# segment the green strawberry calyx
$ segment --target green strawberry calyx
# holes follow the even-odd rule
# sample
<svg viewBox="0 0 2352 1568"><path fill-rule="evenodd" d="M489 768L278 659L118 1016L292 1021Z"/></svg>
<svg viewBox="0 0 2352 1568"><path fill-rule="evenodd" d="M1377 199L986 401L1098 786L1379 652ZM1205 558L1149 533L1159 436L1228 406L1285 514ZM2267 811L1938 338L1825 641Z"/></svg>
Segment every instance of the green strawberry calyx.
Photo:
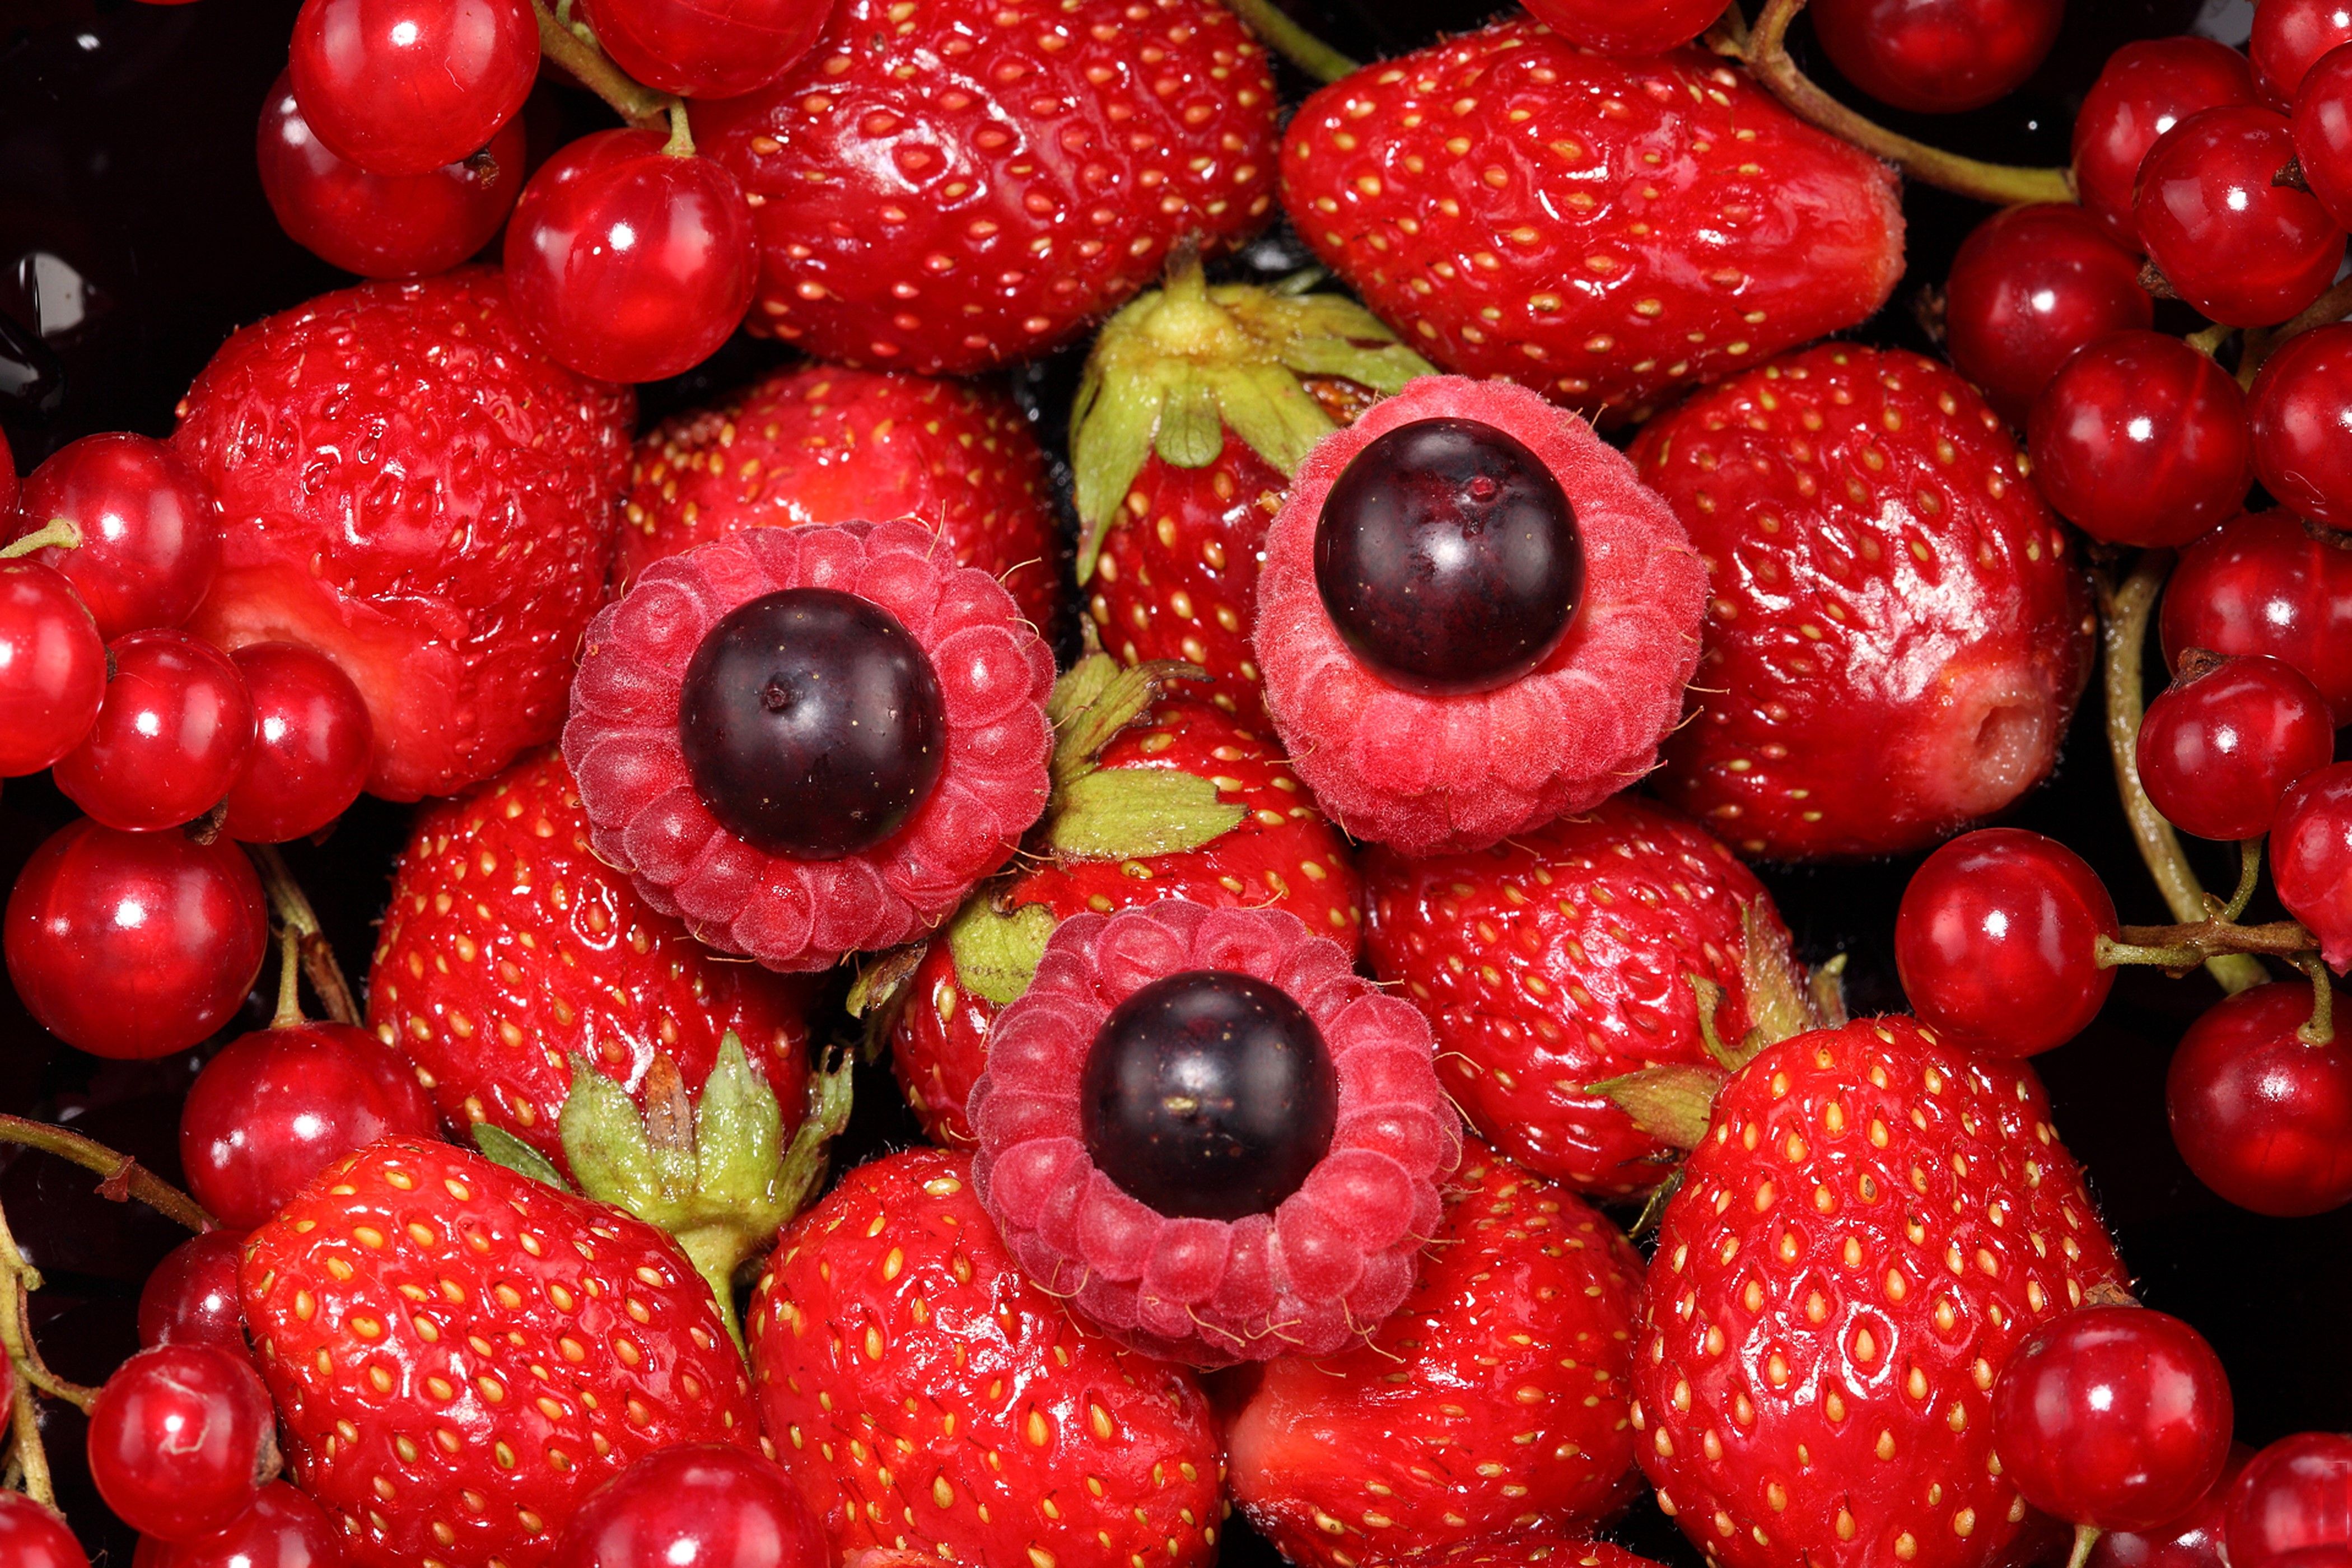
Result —
<svg viewBox="0 0 2352 1568"><path fill-rule="evenodd" d="M1272 288L1243 284L1208 285L1196 247L1183 247L1172 259L1161 289L1138 297L1105 324L1088 358L1072 413L1071 452L1082 531L1076 574L1081 584L1090 579L1101 543L1149 457L1178 468L1202 468L1217 460L1228 432L1286 477L1339 422L1307 383L1320 381L1362 400L1395 393L1409 380L1435 371L1361 306L1337 294L1306 292L1315 275Z"/></svg>

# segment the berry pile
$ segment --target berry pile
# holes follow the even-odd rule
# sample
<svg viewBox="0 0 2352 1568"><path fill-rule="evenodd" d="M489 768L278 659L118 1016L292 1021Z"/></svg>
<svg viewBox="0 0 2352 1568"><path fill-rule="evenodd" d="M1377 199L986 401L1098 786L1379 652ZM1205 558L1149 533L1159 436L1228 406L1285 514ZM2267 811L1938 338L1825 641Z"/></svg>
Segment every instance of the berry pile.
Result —
<svg viewBox="0 0 2352 1568"><path fill-rule="evenodd" d="M160 401L113 407L80 378L135 297L41 249L0 281L0 1568L2312 1568L2352 1555L2341 1389L2283 1392L2259 1292L2184 1283L2160 1233L2185 1211L2324 1297L2326 1214L2352 1215L2352 11L2317 0L2257 0L2249 36L2114 37L2055 0L1540 0L1470 27L1370 16L1359 64L1268 0L155 0L22 33L110 61L117 37L259 38L218 180L248 195L261 296L228 310ZM2011 121L2065 169L1975 157Z"/></svg>

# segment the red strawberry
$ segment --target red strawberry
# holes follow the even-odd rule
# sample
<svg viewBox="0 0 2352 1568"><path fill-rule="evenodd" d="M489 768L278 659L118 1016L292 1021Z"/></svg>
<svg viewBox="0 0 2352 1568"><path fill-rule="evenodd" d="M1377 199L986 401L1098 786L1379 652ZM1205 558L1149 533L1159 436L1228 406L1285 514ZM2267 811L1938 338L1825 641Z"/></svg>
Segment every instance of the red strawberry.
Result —
<svg viewBox="0 0 2352 1568"><path fill-rule="evenodd" d="M1234 1493L1249 1520L1295 1563L1342 1568L1396 1555L1423 1560L1445 1548L1520 1531L1587 1527L1624 1500L1634 1482L1629 1373L1643 1263L1624 1238L1598 1211L1474 1143L1467 1144L1444 1222L1407 1300L1365 1346L1331 1358L1274 1360L1226 1432Z"/></svg>
<svg viewBox="0 0 2352 1568"><path fill-rule="evenodd" d="M1789 935L1764 886L1717 841L1675 812L1622 795L1583 816L1565 818L1485 851L1414 859L1375 847L1364 859L1372 969L1429 1014L1440 1041L1439 1075L1475 1127L1531 1170L1585 1192L1622 1197L1654 1187L1668 1173L1672 1150L1591 1086L1658 1063L1710 1064L1704 1026L1736 1043L1760 1016L1789 1007L1802 979L1788 957ZM1710 1021L1704 1018L1694 976L1720 994ZM1751 995L1751 972L1764 994Z"/></svg>
<svg viewBox="0 0 2352 1568"><path fill-rule="evenodd" d="M219 499L226 527L223 566L189 628L227 648L271 639L304 643L333 657L366 698L375 733L370 790L394 800L451 793L497 772L520 750L558 733L580 635L603 598L635 405L628 389L578 377L541 354L515 315L498 271L471 268L415 282L369 284L326 295L237 332L214 356L182 403L175 445L197 465Z"/></svg>
<svg viewBox="0 0 2352 1568"><path fill-rule="evenodd" d="M640 439L631 467L627 504L613 570L616 591L650 563L745 527L913 517L942 534L960 566L978 566L1001 578L1032 622L1051 631L1063 599L1066 545L1055 514L1045 458L1019 408L1003 393L928 377L814 365L779 373L707 409L677 416Z"/></svg>
<svg viewBox="0 0 2352 1568"><path fill-rule="evenodd" d="M1512 1534L1501 1539L1472 1542L1434 1555L1419 1554L1363 1560L1358 1568L1662 1568L1656 1563L1611 1542L1548 1531L1531 1535Z"/></svg>
<svg viewBox="0 0 2352 1568"><path fill-rule="evenodd" d="M1257 227L1273 205L1276 98L1265 54L1231 14L1206 0L942 0L905 8L891 0L843 0L815 48L773 86L745 97L698 106L695 128L702 148L737 175L753 206L762 271L749 324L828 361L929 374L976 372L1055 349L1147 283L1186 235L1224 244Z"/></svg>
<svg viewBox="0 0 2352 1568"><path fill-rule="evenodd" d="M1926 847L1971 820L2002 810L2047 775L2090 668L2094 628L2086 582L2064 530L2021 473L2013 440L1980 396L1952 370L1912 353L1832 343L1780 360L1697 395L1646 427L1631 450L1641 477L1671 503L1709 573L1709 613L1689 720L1666 745L1660 792L1748 854L1782 858L1898 853Z"/></svg>
<svg viewBox="0 0 2352 1568"><path fill-rule="evenodd" d="M1903 272L1903 225L1894 174L1865 153L1798 120L1741 71L1696 47L1635 60L1589 54L1528 20L1511 20L1373 66L1319 90L1301 107L1285 134L1281 199L1302 237L1374 310L1446 370L1481 378L1508 377L1578 409L1639 417L1672 388L1717 376L1872 315Z"/></svg>
<svg viewBox="0 0 2352 1568"><path fill-rule="evenodd" d="M1184 250L1171 265L1163 289L1139 298L1106 325L1095 342L1074 409L1070 439L1081 525L1078 583L1093 589L1088 609L1104 644L1128 664L1180 659L1209 672L1208 698L1252 730L1268 731L1251 637L1263 536L1297 464L1321 436L1430 367L1360 306L1335 294L1305 294L1238 284L1206 287L1196 253Z"/></svg>
<svg viewBox="0 0 2352 1568"><path fill-rule="evenodd" d="M936 1142L968 1146L974 1141L964 1104L985 1066L985 1037L1000 1008L1024 992L1038 955L1061 919L1181 899L1214 907L1283 908L1354 953L1362 942L1359 884L1347 842L1315 807L1272 744L1177 687L1144 718L1158 669L1114 673L1108 657L1085 660L1056 687L1056 793L1031 863L978 893L940 938L880 977L904 976L892 1035L894 1068L911 1104ZM1105 823L1098 791L1150 790L1141 804L1152 821Z"/></svg>
<svg viewBox="0 0 2352 1568"><path fill-rule="evenodd" d="M2051 1128L2047 1097L2030 1068L1956 1049L1905 1016L1799 1035L1760 1054L1724 1088L1660 1226L1634 1371L1639 1451L1663 1508L1711 1562L1730 1568L1808 1568L1826 1563L1900 1563L1909 1568L1988 1568L2019 1560L2029 1510L1994 1458L1990 1388L2013 1347L2041 1323L2124 1281L2124 1270L2072 1160Z"/></svg>
<svg viewBox="0 0 2352 1568"><path fill-rule="evenodd" d="M385 1139L331 1167L248 1241L241 1271L243 1313L282 1418L293 1474L302 1489L341 1518L346 1560L355 1568L535 1568L551 1562L561 1528L578 1502L645 1454L688 1443L758 1443L751 1384L706 1287L667 1236L624 1215L560 1192L446 1144Z"/></svg>
<svg viewBox="0 0 2352 1568"><path fill-rule="evenodd" d="M1120 1348L1087 1331L1022 1273L973 1194L965 1156L921 1149L862 1165L782 1237L751 1310L751 1351L766 1430L831 1539L836 1562L869 1549L1007 1568L1131 1568L1135 1562L1204 1567L1216 1560L1223 1464L1205 1398L1189 1372Z"/></svg>

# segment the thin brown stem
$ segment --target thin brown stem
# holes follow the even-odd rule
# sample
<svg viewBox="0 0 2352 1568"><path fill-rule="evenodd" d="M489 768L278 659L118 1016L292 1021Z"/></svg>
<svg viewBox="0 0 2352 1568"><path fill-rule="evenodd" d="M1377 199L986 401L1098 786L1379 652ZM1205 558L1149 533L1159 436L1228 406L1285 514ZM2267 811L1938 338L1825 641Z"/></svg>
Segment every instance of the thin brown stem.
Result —
<svg viewBox="0 0 2352 1568"><path fill-rule="evenodd" d="M2078 200L2068 170L1993 164L1958 155L1893 132L1836 100L1806 77L1785 48L1786 31L1807 0L1768 0L1749 34L1745 61L1758 79L1802 119L1896 165L1921 182L2000 206L2038 202L2071 204Z"/></svg>
<svg viewBox="0 0 2352 1568"><path fill-rule="evenodd" d="M2100 582L2107 738L2119 795L2138 850L2168 909L2181 922L2204 922L2208 917L2208 895L2189 866L2175 830L2150 802L2138 776L2136 755L2137 735L2144 710L2143 662L2150 616L2172 562L2170 551L2149 551L2143 555L2134 572L2119 587ZM2226 952L2205 960L2209 971L2226 992L2235 993L2263 983L2268 977L2256 958Z"/></svg>
<svg viewBox="0 0 2352 1568"><path fill-rule="evenodd" d="M281 922L299 933L304 970L330 1018L338 1023L358 1027L362 1016L343 974L310 902L274 846L247 844L244 847L253 860Z"/></svg>
<svg viewBox="0 0 2352 1568"><path fill-rule="evenodd" d="M2262 865L2264 838L2259 836L2241 841L2241 871L2239 882L2229 902L2216 910L2216 918L2225 922L2234 922L2242 915L2259 884Z"/></svg>
<svg viewBox="0 0 2352 1568"><path fill-rule="evenodd" d="M87 1414L97 1399L98 1390L61 1378L47 1366L30 1332L29 1293L41 1287L41 1277L19 1250L4 1215L0 1215L0 1350L4 1350L20 1380L40 1393L70 1404Z"/></svg>
<svg viewBox="0 0 2352 1568"><path fill-rule="evenodd" d="M2237 374L2242 387L2250 387L2263 361L2284 342L2305 332L2338 321L2352 314L2352 277L2334 284L2306 309L2284 323L2270 329L2253 329L2247 332Z"/></svg>
<svg viewBox="0 0 2352 1568"><path fill-rule="evenodd" d="M559 19L541 0L532 0L532 8L538 20L542 57L554 62L611 106L626 121L646 128L658 128L675 99L635 81L621 69L581 26Z"/></svg>
<svg viewBox="0 0 2352 1568"><path fill-rule="evenodd" d="M2315 947L2315 940L2310 931L2293 920L2247 927L2215 919L2171 925L2120 927L2115 938L2099 937L2096 946L2097 961L2102 967L2141 963L2183 972L2222 956L2260 954L2298 962Z"/></svg>
<svg viewBox="0 0 2352 1568"><path fill-rule="evenodd" d="M2332 1018L2333 985L2327 966L2315 952L2304 954L2295 961L2310 978L2314 988L2314 1003L2310 1016L2298 1030L2298 1038L2307 1045L2323 1046L2331 1043L2335 1034Z"/></svg>
<svg viewBox="0 0 2352 1568"><path fill-rule="evenodd" d="M300 972L300 934L289 923L279 926L280 971L277 1001L271 1025L274 1029L297 1027L304 1021L299 999L299 979Z"/></svg>
<svg viewBox="0 0 2352 1568"><path fill-rule="evenodd" d="M133 1159L79 1134L49 1123L0 1114L0 1142L26 1146L68 1160L102 1177L99 1191L115 1202L133 1198L200 1235L215 1227L213 1217L184 1193L158 1177Z"/></svg>
<svg viewBox="0 0 2352 1568"><path fill-rule="evenodd" d="M60 517L52 519L42 527L0 546L0 559L18 558L47 548L77 549L83 540L82 532L71 520Z"/></svg>
<svg viewBox="0 0 2352 1568"><path fill-rule="evenodd" d="M2235 329L2225 325L2214 324L2184 337L2183 342L2189 346L2209 358L2212 358Z"/></svg>
<svg viewBox="0 0 2352 1568"><path fill-rule="evenodd" d="M1259 40L1316 82L1327 84L1355 73L1361 66L1310 33L1283 11L1276 0L1227 0L1227 5Z"/></svg>
<svg viewBox="0 0 2352 1568"><path fill-rule="evenodd" d="M693 157L696 151L685 100L677 100L671 102L667 109L669 134L663 149L665 155L678 157Z"/></svg>
<svg viewBox="0 0 2352 1568"><path fill-rule="evenodd" d="M39 1429L35 1391L29 1383L20 1380L14 1391L10 1416L13 1434L12 1462L19 1470L25 1493L37 1502L53 1510L57 1503L52 1476Z"/></svg>

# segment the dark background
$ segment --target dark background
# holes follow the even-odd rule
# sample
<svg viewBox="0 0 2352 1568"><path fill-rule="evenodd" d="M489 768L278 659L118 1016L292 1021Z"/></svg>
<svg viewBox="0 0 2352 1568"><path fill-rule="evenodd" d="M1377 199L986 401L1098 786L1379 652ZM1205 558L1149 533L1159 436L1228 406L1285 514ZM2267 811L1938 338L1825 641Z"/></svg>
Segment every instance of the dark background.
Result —
<svg viewBox="0 0 2352 1568"><path fill-rule="evenodd" d="M296 0L210 0L170 8L121 0L0 0L0 419L21 471L71 437L121 427L163 436L188 381L233 327L349 281L281 236L260 195L252 150L263 91L282 65ZM2065 1138L2084 1164L2147 1302L2197 1323L2229 1364L2245 1440L2346 1425L2352 1341L2343 1331L2352 1261L2352 1211L2301 1221L2267 1221L2225 1206L2187 1173L2164 1131L2162 1073L2179 1033L2219 995L2208 981L2127 969L2097 1025L2040 1062ZM0 1152L0 1201L49 1286L35 1299L44 1351L64 1375L96 1383L135 1345L133 1309L140 1281L179 1233L154 1215L95 1197L88 1177L55 1160ZM2016 163L2063 163L2073 110L2109 50L2126 40L2200 28L2235 44L2245 37L2246 0L2075 0L2053 57L2027 89L1987 110L1938 120L1886 116L1902 129L1961 151ZM66 1121L175 1177L177 1107L205 1050L152 1064L101 1063L60 1046L0 986L0 1110ZM1895 905L1915 861L1765 871L1808 960L1845 952L1856 1012L1900 1009L1890 952ZM2133 851L2115 797L2095 708L2095 686L2055 775L2011 820L2065 840L2100 869L2126 922L2168 919ZM363 798L323 845L289 848L353 978L362 977L407 809ZM1983 208L1916 186L1909 191L1910 269L1888 308L1854 336L1931 351L1916 307ZM1481 8L1426 0L1294 0L1296 14L1359 58L1406 49L1477 21ZM50 1404L49 1440L66 1508L103 1564L128 1568L130 1542L79 1473L79 1416ZM0 886L73 810L43 779L9 781L0 799ZM755 373L775 352L741 338L700 372L646 391L649 419ZM915 1141L886 1071L865 1076L847 1158ZM1046 445L1058 452L1080 350L1017 374ZM535 157L605 119L593 100L542 87L528 111ZM1612 1534L1685 1564L1696 1559L1645 1500ZM1278 230L1253 250L1244 266L1280 274L1304 259L1294 237ZM1240 1568L1277 1561L1234 1520L1224 1563ZM1791 42L1810 68L1837 89L1801 18ZM2201 846L2208 885L2227 887L2235 857ZM229 1035L267 1020L258 998Z"/></svg>

